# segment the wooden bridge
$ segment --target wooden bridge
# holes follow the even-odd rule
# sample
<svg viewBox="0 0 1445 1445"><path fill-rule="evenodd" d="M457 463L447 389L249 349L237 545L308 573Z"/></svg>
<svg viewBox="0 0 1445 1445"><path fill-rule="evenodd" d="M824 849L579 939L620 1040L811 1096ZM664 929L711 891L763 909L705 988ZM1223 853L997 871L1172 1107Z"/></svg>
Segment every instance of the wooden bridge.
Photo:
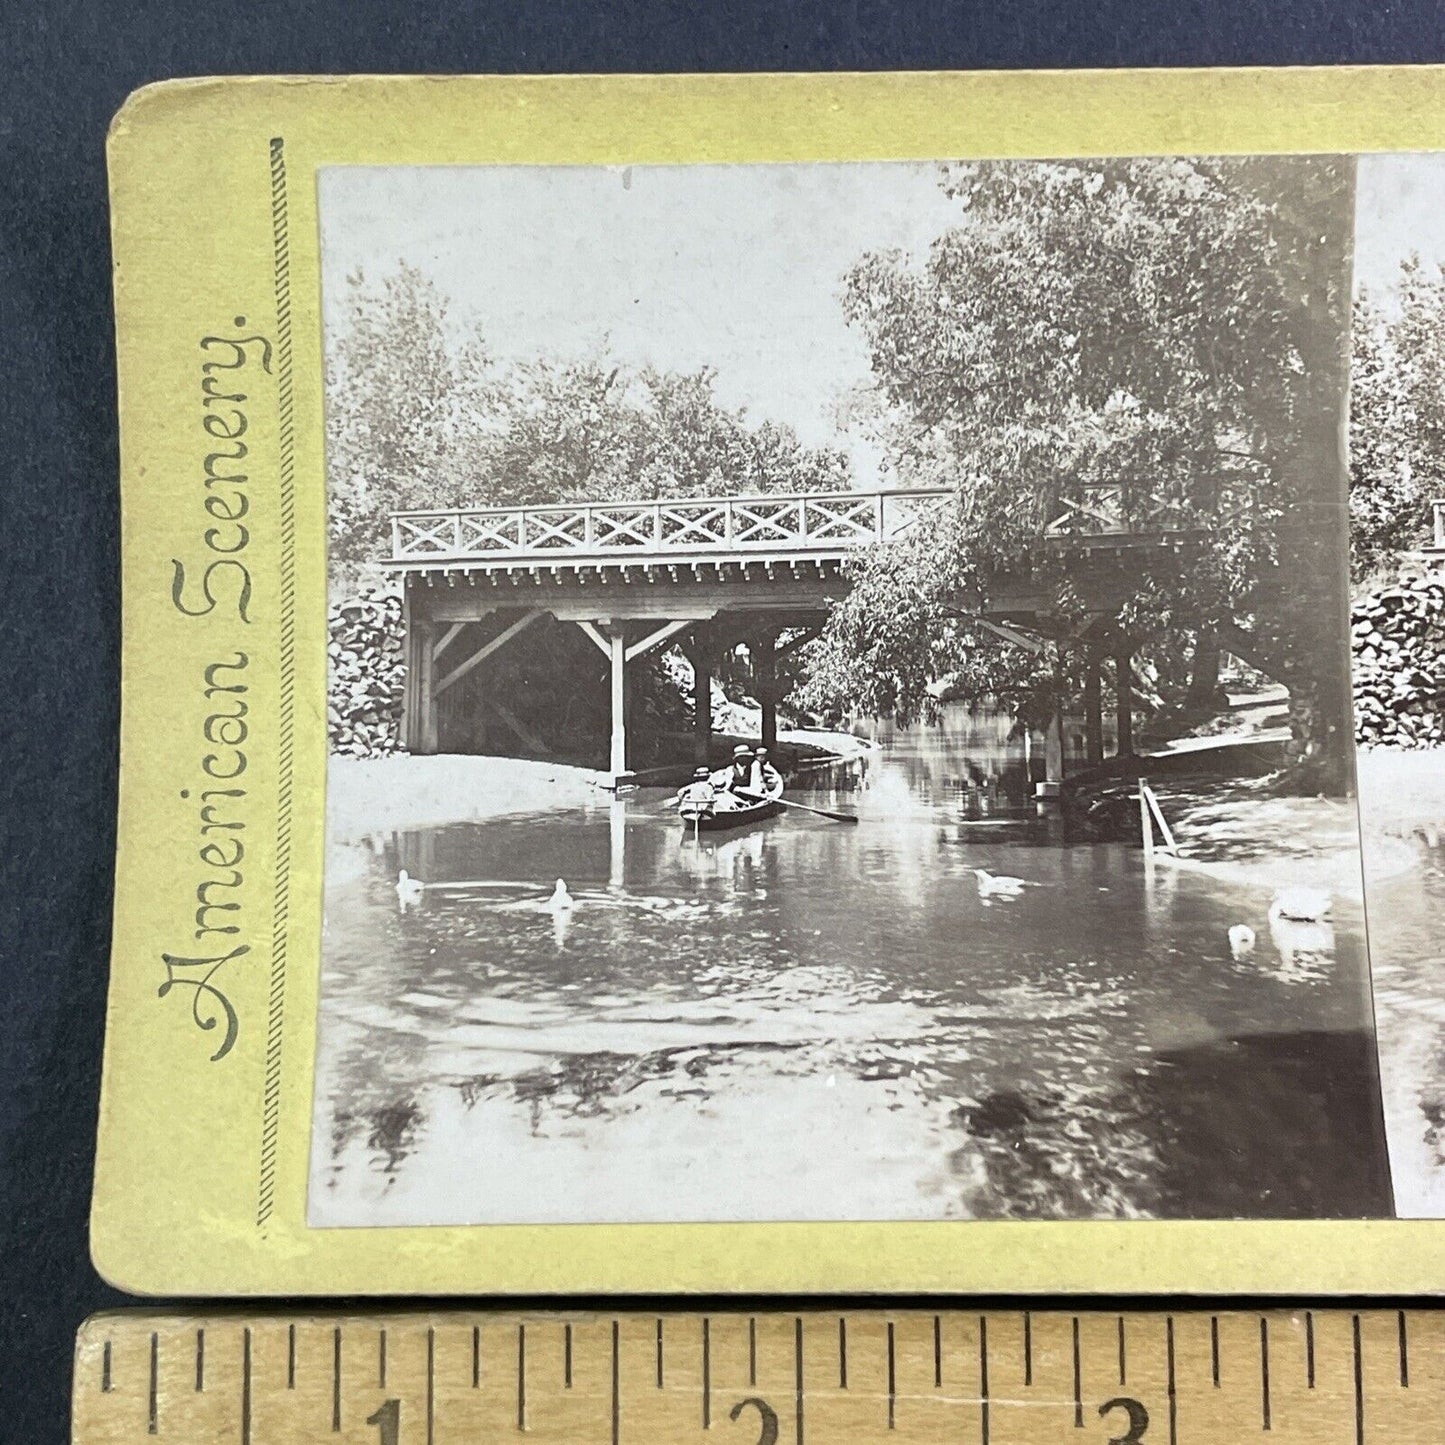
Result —
<svg viewBox="0 0 1445 1445"><path fill-rule="evenodd" d="M762 740L771 747L776 735L775 667L780 656L812 638L848 585L844 564L860 550L899 538L947 506L956 493L949 489L912 489L409 511L393 514L391 568L405 580L406 696L404 741L411 752L437 751L439 702L452 688L543 615L576 625L608 659L611 684L611 773L627 773L625 665L672 639L683 648L695 672L697 698L708 699L713 669L724 651L746 644L763 713ZM1120 489L1100 485L1059 506L1044 536L1085 553L1160 542L1177 533L1165 508L1146 518L1123 518ZM706 757L711 709L700 704L695 717L697 756Z"/></svg>

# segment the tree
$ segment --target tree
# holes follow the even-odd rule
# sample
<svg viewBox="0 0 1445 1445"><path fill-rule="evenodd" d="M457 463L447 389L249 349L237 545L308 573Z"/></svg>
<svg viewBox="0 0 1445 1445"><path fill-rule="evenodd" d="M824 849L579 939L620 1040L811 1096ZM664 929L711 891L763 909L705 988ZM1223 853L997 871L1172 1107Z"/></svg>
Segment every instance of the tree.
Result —
<svg viewBox="0 0 1445 1445"><path fill-rule="evenodd" d="M326 354L326 399L329 537L333 560L350 563L378 558L388 549L387 518L390 511L434 505L436 497L462 494L477 465L475 416L486 414L495 391L485 350L478 336L455 333L448 301L422 272L406 265L374 284L360 271L348 278L343 295L341 322Z"/></svg>
<svg viewBox="0 0 1445 1445"><path fill-rule="evenodd" d="M1135 647L1163 632L1217 630L1228 645L1292 687L1298 759L1322 785L1344 785L1350 734L1343 564L1343 418L1353 202L1353 162L1315 157L1236 160L1114 160L1060 164L984 163L946 167L940 184L959 205L959 223L937 239L920 265L897 253L866 255L848 276L844 306L870 345L873 375L887 406L882 440L899 479L955 486L959 499L939 531L867 562L861 583L830 623L834 638L850 635L888 676L901 714L921 711L936 668L978 646L977 630L944 625L951 611L984 611L1004 581L1024 577L1047 602L1038 625L1059 639L1124 635ZM1136 551L1107 606L1084 594L1068 550L1041 543L1047 525L1096 504L1095 487L1116 488L1118 511L1133 529L1186 531L1200 540L1182 553ZM947 655L919 647L914 634L927 625ZM841 673L830 684L840 697L851 684ZM830 680L819 674L813 692L829 692Z"/></svg>
<svg viewBox="0 0 1445 1445"><path fill-rule="evenodd" d="M1355 301L1350 432L1350 504L1352 572L1357 581L1395 563L1403 552L1427 543L1430 533L1429 502L1445 495L1445 267L1428 273L1413 256L1401 264L1394 307L1387 311L1374 297L1364 292Z"/></svg>
<svg viewBox="0 0 1445 1445"><path fill-rule="evenodd" d="M805 447L791 428L724 405L716 396L712 370L678 373L625 365L602 354L571 360L536 358L502 363L490 357L483 340L421 271L405 265L376 284L359 273L347 280L340 322L329 342L327 364L329 519L333 562L377 561L389 552L387 516L395 510L846 489L850 481L847 455L838 449Z"/></svg>
<svg viewBox="0 0 1445 1445"><path fill-rule="evenodd" d="M502 503L537 503L576 500L637 500L682 496L740 495L793 490L834 490L848 486L848 464L841 450L805 448L791 429L769 420L755 425L743 410L724 407L714 393L714 372L672 373L595 358L559 364L533 363L516 369L495 411L494 433L487 447L490 496Z"/></svg>

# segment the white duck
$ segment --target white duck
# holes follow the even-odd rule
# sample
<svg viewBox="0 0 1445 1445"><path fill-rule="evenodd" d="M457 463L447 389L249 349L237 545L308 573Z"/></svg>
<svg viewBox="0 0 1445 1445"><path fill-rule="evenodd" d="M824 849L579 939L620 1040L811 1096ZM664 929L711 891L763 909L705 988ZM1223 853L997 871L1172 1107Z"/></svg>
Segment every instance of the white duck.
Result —
<svg viewBox="0 0 1445 1445"><path fill-rule="evenodd" d="M1256 941L1256 933L1249 925L1237 924L1228 929L1228 937L1231 954L1235 960L1243 960L1254 952Z"/></svg>
<svg viewBox="0 0 1445 1445"><path fill-rule="evenodd" d="M400 907L404 911L411 906L420 903L426 887L422 881L411 878L407 870L403 869L399 872L395 888Z"/></svg>
<svg viewBox="0 0 1445 1445"><path fill-rule="evenodd" d="M1033 886L1030 881L1007 875L993 875L983 868L973 868L980 897L986 900L995 898L1016 899L1026 887Z"/></svg>
<svg viewBox="0 0 1445 1445"><path fill-rule="evenodd" d="M570 894L563 879L557 878L553 892L545 906L547 911L557 914L570 912L575 905L575 901Z"/></svg>
<svg viewBox="0 0 1445 1445"><path fill-rule="evenodd" d="M1304 922L1319 923L1329 919L1332 906L1332 897L1326 889L1309 885L1297 885L1277 890L1267 913L1271 922L1281 919Z"/></svg>

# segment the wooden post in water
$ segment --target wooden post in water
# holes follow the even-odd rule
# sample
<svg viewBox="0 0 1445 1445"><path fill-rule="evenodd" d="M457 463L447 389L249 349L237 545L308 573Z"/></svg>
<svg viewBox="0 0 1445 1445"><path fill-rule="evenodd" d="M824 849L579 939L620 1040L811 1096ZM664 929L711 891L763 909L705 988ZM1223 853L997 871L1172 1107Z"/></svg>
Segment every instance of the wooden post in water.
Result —
<svg viewBox="0 0 1445 1445"><path fill-rule="evenodd" d="M711 706L712 658L705 641L696 638L685 651L693 672L694 682L694 757L696 764L708 764L712 731Z"/></svg>
<svg viewBox="0 0 1445 1445"><path fill-rule="evenodd" d="M1087 759L1092 766L1103 762L1102 698L1099 654L1091 647L1086 654L1084 703Z"/></svg>
<svg viewBox="0 0 1445 1445"><path fill-rule="evenodd" d="M625 713L625 634L620 624L614 624L608 635L610 653L611 719L610 769L614 782L627 772L626 724Z"/></svg>
<svg viewBox="0 0 1445 1445"><path fill-rule="evenodd" d="M1064 748L1062 704L1056 703L1045 730L1044 745L1045 778L1036 788L1036 795L1043 799L1057 799L1060 793L1064 768Z"/></svg>
<svg viewBox="0 0 1445 1445"><path fill-rule="evenodd" d="M761 744L770 750L775 749L777 740L775 638L771 632L760 632L748 644L761 711Z"/></svg>
<svg viewBox="0 0 1445 1445"><path fill-rule="evenodd" d="M1115 652L1116 680L1116 706L1117 756L1122 758L1132 756L1134 752L1132 725L1132 652L1127 642L1120 641Z"/></svg>
<svg viewBox="0 0 1445 1445"><path fill-rule="evenodd" d="M1150 811L1147 786L1141 776L1138 783L1138 800L1141 823L1141 830L1144 856L1146 867L1152 869L1154 862L1153 820Z"/></svg>

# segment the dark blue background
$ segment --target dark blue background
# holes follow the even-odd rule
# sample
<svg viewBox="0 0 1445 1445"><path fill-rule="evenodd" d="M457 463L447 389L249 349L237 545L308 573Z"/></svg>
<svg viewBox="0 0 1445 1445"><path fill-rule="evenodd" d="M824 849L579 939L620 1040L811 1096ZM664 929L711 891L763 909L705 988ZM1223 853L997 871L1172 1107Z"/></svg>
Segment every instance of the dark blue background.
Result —
<svg viewBox="0 0 1445 1445"><path fill-rule="evenodd" d="M183 75L268 72L501 72L1076 67L1417 62L1445 62L1445 10L1437 0L1283 0L1208 4L1193 0L1006 0L996 3L750 5L731 0L613 4L536 0L436 6L314 0L284 4L32 4L11 0L0 45L0 126L4 204L0 208L0 465L3 475L0 653L6 759L0 773L0 1414L0 1441L39 1445L68 1439L69 1355L76 1326L93 1309L117 1302L88 1266L86 1231L107 963L114 814L118 669L117 471L104 134L126 93L149 81Z"/></svg>

